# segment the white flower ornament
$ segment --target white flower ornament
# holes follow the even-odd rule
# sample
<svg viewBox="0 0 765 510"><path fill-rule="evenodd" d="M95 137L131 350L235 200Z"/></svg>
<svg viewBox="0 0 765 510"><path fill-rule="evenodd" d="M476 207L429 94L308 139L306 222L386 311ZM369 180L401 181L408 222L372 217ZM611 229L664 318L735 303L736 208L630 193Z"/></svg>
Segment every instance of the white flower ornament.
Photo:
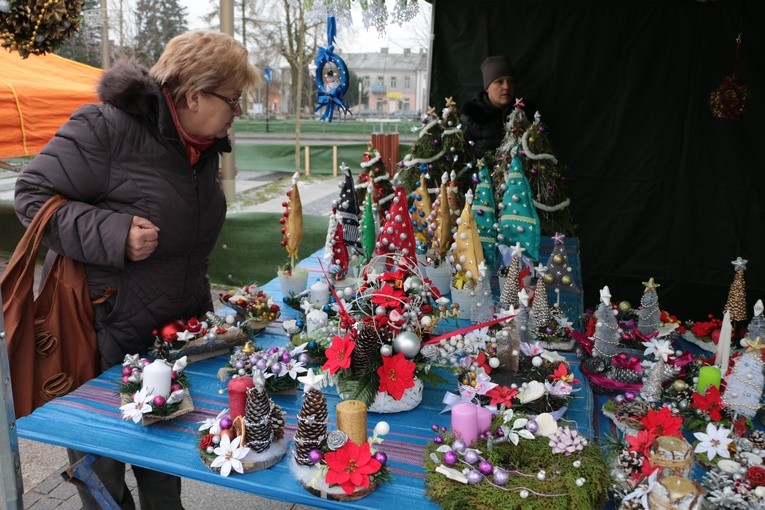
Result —
<svg viewBox="0 0 765 510"><path fill-rule="evenodd" d="M136 423L138 423L142 420L143 414L150 413L152 410L152 406L148 403L155 397L152 395L147 393L145 389L141 389L141 390L133 394L133 401L120 407L122 418L126 420L131 419Z"/></svg>
<svg viewBox="0 0 765 510"><path fill-rule="evenodd" d="M709 461L711 461L717 455L728 459L731 456L727 446L733 441L728 437L731 430L724 427L716 427L713 423L708 423L706 429L706 433L700 432L693 433L699 441L694 450L695 453L706 453Z"/></svg>
<svg viewBox="0 0 765 510"><path fill-rule="evenodd" d="M237 436L232 442L227 435L221 435L219 446L214 449L214 453L219 456L211 462L211 468L220 468L222 476L227 477L230 473L232 469L241 474L245 471L241 461L249 452L251 448L239 446L242 436Z"/></svg>

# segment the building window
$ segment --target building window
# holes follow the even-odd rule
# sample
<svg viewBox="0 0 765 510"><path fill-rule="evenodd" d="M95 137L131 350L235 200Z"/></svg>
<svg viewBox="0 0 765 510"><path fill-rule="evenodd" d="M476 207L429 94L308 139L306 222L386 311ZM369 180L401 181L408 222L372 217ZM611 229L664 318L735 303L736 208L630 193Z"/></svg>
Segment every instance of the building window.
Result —
<svg viewBox="0 0 765 510"><path fill-rule="evenodd" d="M382 98L378 98L377 101L376 105L376 109L378 112L382 112L383 111L384 101Z"/></svg>
<svg viewBox="0 0 765 510"><path fill-rule="evenodd" d="M397 87L397 77L395 76L391 76L390 79L390 87L394 89Z"/></svg>
<svg viewBox="0 0 765 510"><path fill-rule="evenodd" d="M369 89L370 80L369 76L364 76L362 80L363 82L363 86L365 89Z"/></svg>
<svg viewBox="0 0 765 510"><path fill-rule="evenodd" d="M377 85L384 86L384 76L377 76L377 80L375 84Z"/></svg>
<svg viewBox="0 0 765 510"><path fill-rule="evenodd" d="M404 79L404 88L405 90L409 90L411 87L411 81L410 76L405 76Z"/></svg>
<svg viewBox="0 0 765 510"><path fill-rule="evenodd" d="M409 111L410 109L410 101L408 98L404 98L402 102L402 106L399 108L405 111Z"/></svg>

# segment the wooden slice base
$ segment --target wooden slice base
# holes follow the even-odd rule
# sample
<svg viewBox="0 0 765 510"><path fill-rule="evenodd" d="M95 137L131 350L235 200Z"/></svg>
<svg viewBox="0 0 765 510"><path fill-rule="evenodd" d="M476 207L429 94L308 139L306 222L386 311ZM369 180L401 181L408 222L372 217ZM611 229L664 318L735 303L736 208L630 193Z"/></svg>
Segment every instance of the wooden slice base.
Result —
<svg viewBox="0 0 765 510"><path fill-rule="evenodd" d="M323 477L317 476L320 471L318 467L312 466L302 466L297 464L294 457L290 457L290 468L293 475L301 484L307 492L314 496L327 500L348 502L357 500L367 496L377 489L377 484L372 481L368 487L359 487L351 494L347 494L339 485L330 486L325 483Z"/></svg>
<svg viewBox="0 0 765 510"><path fill-rule="evenodd" d="M284 438L276 443L272 443L271 447L263 452L257 453L251 450L241 461L244 469L244 474L256 472L265 469L269 468L279 462L284 456L288 449L288 443ZM201 459L207 467L216 472L220 472L220 468L215 468L211 467L212 460L200 454ZM240 474L232 470L230 474Z"/></svg>

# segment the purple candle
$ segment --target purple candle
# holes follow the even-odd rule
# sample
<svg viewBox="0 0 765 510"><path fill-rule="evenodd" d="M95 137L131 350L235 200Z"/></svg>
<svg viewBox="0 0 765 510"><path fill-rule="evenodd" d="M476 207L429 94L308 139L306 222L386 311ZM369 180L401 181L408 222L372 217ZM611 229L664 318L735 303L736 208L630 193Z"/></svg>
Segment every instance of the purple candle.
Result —
<svg viewBox="0 0 765 510"><path fill-rule="evenodd" d="M459 438L467 445L472 444L477 438L479 433L477 411L477 407L471 403L461 403L452 407L451 416L451 420L452 432L455 438Z"/></svg>

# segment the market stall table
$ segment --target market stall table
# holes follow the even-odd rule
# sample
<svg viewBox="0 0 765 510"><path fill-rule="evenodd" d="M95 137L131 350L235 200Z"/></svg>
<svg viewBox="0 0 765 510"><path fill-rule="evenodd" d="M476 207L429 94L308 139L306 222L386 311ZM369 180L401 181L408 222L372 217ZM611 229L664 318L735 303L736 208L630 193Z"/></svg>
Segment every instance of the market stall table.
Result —
<svg viewBox="0 0 765 510"><path fill-rule="evenodd" d="M127 463L254 494L272 499L328 508L394 508L404 502L419 509L438 508L426 497L422 461L424 446L436 436L430 428L434 424L449 427L449 413L440 414L445 405L441 402L445 391L456 391L456 382L451 375L449 383L436 387L426 387L422 403L415 410L390 415L370 413L368 421L369 431L381 420L390 422L391 432L378 448L386 453L392 479L369 496L354 502L336 502L311 496L291 475L287 457L269 469L245 475L233 474L226 478L207 468L199 457L198 444L199 421L214 417L228 405L227 396L219 392L226 383L217 379L217 371L229 361L225 355L190 364L187 368L195 410L178 418L144 427L120 418L118 389L122 366L116 366L66 396L55 399L17 422L20 437L118 459ZM566 418L575 421L582 434L592 437L594 416L599 415L591 392L580 372L577 361L569 355L575 374L583 383L583 389L575 397ZM288 341L281 326L282 321L296 318L299 313L283 305L282 317L255 339L260 348L285 345ZM299 389L295 395L271 394L272 398L286 413L286 434L291 438L294 434L303 391ZM330 419L330 430L335 428L335 405L340 401L332 387L326 390ZM310 270L309 285L321 276L319 265L314 256L301 263ZM278 302L282 301L278 281L274 280L262 288Z"/></svg>

